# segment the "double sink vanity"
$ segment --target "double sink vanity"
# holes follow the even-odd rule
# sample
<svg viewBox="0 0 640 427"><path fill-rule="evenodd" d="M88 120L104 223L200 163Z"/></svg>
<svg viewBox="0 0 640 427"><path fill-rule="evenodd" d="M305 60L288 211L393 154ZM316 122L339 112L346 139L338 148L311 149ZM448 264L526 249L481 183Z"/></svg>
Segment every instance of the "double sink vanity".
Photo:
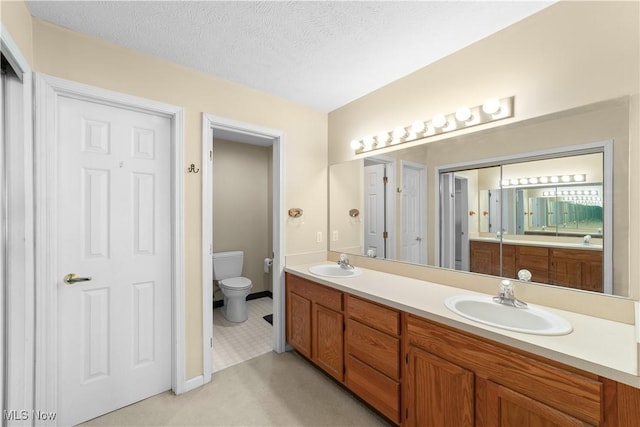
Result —
<svg viewBox="0 0 640 427"><path fill-rule="evenodd" d="M496 295L491 295L361 267L345 268L333 262L286 266L286 321L287 341L293 348L395 424L406 426L468 426L571 425L618 426L637 425L640 415L640 378L638 374L638 344L634 325L532 304L520 308L499 302L500 280L496 278Z"/></svg>

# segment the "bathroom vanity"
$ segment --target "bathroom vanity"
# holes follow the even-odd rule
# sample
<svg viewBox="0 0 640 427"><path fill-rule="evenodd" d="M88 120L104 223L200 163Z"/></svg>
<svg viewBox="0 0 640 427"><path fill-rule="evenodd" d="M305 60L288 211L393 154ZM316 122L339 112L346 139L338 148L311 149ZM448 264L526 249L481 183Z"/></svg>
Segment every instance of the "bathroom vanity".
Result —
<svg viewBox="0 0 640 427"><path fill-rule="evenodd" d="M503 242L475 239L470 239L470 272L513 278L517 278L517 272L524 268L532 273L532 281L547 284L603 293L603 264L602 247L592 246L572 246L552 245L544 243L533 244L529 242ZM500 251L502 245L502 257Z"/></svg>
<svg viewBox="0 0 640 427"><path fill-rule="evenodd" d="M637 372L638 360L634 326L567 312L560 312L573 324L574 332L564 336L539 336L512 332L484 326L456 316L444 307L443 301L448 296L471 293L465 290L365 269L360 277L338 279L314 276L308 272L309 265L286 267L287 342L300 353L397 425L410 426L512 426L516 425L609 426L633 426L640 420L640 384ZM591 342L596 335L601 340L596 349Z"/></svg>

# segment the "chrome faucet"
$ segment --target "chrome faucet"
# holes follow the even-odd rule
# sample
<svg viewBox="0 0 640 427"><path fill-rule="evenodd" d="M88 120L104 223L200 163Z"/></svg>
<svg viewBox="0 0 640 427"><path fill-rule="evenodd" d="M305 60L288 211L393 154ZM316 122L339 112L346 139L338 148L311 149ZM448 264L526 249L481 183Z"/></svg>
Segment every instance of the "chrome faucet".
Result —
<svg viewBox="0 0 640 427"><path fill-rule="evenodd" d="M512 306L518 308L526 308L528 304L515 298L515 293L513 285L511 281L507 279L501 281L500 288L499 292L497 296L493 297L493 301L500 304Z"/></svg>
<svg viewBox="0 0 640 427"><path fill-rule="evenodd" d="M337 262L338 265L344 269L354 269L355 267L349 263L349 260L346 254L343 253L339 255L341 256Z"/></svg>

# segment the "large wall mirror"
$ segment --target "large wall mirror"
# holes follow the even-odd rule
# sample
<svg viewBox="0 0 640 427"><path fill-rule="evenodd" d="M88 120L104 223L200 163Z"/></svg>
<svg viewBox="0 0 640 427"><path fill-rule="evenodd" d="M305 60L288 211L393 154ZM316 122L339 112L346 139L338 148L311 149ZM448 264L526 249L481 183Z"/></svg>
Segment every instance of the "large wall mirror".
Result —
<svg viewBox="0 0 640 427"><path fill-rule="evenodd" d="M628 99L619 99L543 118L434 142L428 141L330 166L330 250L394 261L399 261L524 280L556 286L628 297L628 146Z"/></svg>

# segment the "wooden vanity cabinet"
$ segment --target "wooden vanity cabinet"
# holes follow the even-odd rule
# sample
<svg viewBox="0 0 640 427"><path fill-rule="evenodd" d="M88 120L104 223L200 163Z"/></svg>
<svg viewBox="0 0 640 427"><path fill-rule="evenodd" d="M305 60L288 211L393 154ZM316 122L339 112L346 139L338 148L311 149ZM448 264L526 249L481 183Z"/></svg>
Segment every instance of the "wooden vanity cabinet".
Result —
<svg viewBox="0 0 640 427"><path fill-rule="evenodd" d="M555 285L598 292L603 292L603 270L602 251L583 250L559 248L554 248L550 250L550 262L549 283Z"/></svg>
<svg viewBox="0 0 640 427"><path fill-rule="evenodd" d="M287 312L286 333L288 343L301 354L308 358L321 368L342 383L344 376L344 338L343 293L287 273L286 278L286 308Z"/></svg>
<svg viewBox="0 0 640 427"><path fill-rule="evenodd" d="M517 278L517 272L522 269L528 269L532 274L532 282L547 283L554 285L598 292L603 292L603 266L602 251L593 250L522 245L502 244L502 256L501 258L499 242L479 241L470 240L470 271L485 274L510 278ZM502 259L502 272L499 266Z"/></svg>
<svg viewBox="0 0 640 427"><path fill-rule="evenodd" d="M404 426L441 426L445 425L468 426L580 426L591 425L595 426L616 425L609 422L605 423L605 387L614 383L591 374L563 367L479 338L426 320L409 314L405 314L406 372L403 391L405 411Z"/></svg>
<svg viewBox="0 0 640 427"><path fill-rule="evenodd" d="M496 342L312 282L306 279L286 273L286 339L297 351L336 379L394 423L404 426L429 427L452 426L502 427L525 426L581 426L622 427L640 425L640 389L597 376Z"/></svg>
<svg viewBox="0 0 640 427"><path fill-rule="evenodd" d="M500 266L500 248L499 243L487 242L472 240L470 242L470 271L472 272L490 275L499 276L501 275Z"/></svg>
<svg viewBox="0 0 640 427"><path fill-rule="evenodd" d="M397 310L346 294L345 299L346 308L345 351L345 382L348 388L370 404L395 423L400 423L400 354L401 350L400 339L400 314Z"/></svg>

